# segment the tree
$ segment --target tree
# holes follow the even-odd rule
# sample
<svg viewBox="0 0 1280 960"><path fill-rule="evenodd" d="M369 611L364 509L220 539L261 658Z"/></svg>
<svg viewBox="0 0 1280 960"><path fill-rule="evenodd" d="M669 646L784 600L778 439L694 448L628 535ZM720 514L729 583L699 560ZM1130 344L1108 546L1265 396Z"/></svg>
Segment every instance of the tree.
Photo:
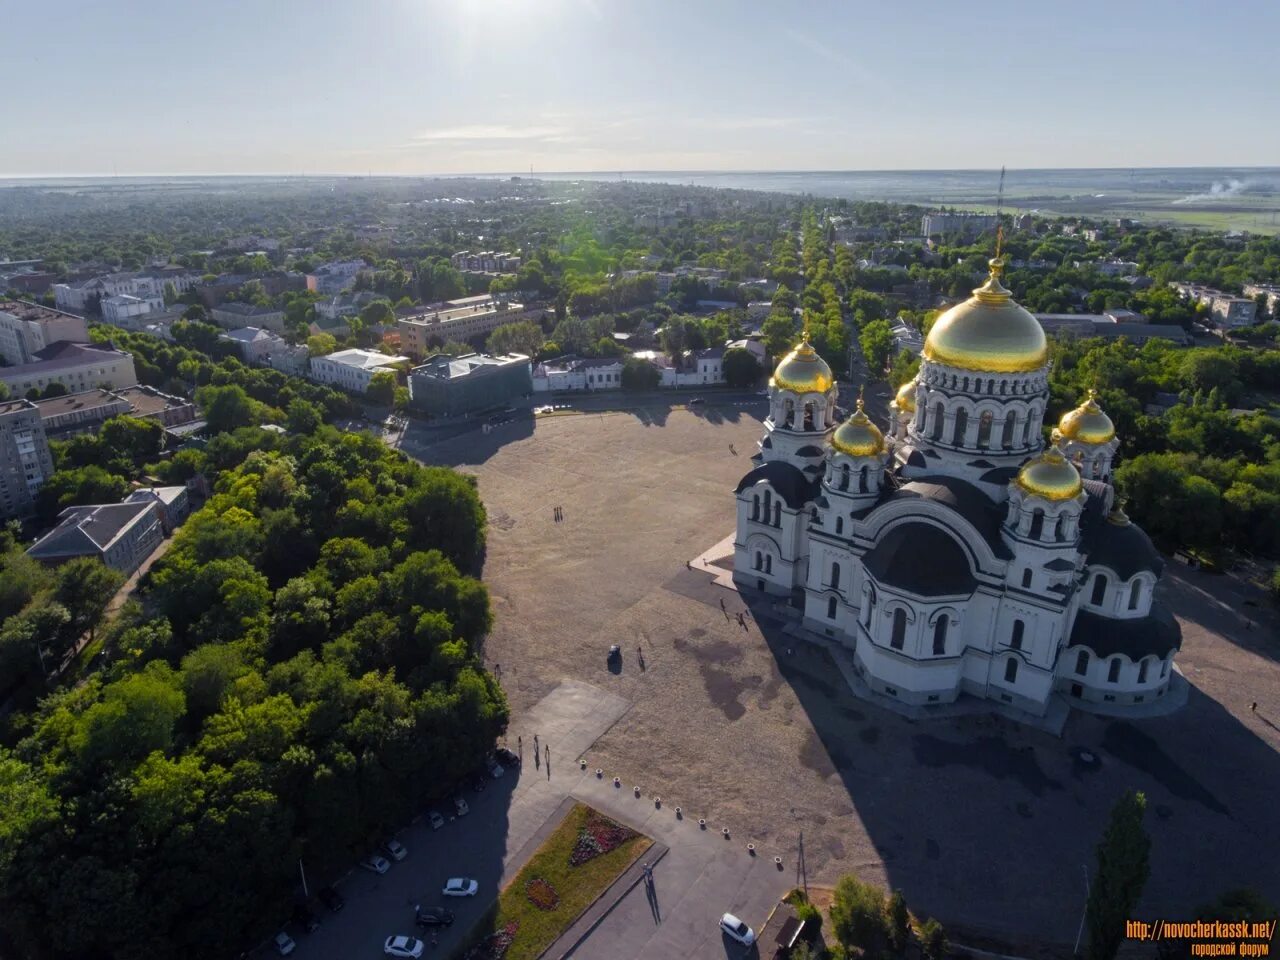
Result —
<svg viewBox="0 0 1280 960"><path fill-rule="evenodd" d="M323 410L318 406L300 398L296 398L289 403L287 410L286 427L291 433L308 435L312 434L319 428L323 421Z"/></svg>
<svg viewBox="0 0 1280 960"><path fill-rule="evenodd" d="M105 421L99 432L98 437L104 446L111 450L124 455L136 465L140 466L156 457L163 450L164 430L160 423L151 419L142 419L129 416L118 416Z"/></svg>
<svg viewBox="0 0 1280 960"><path fill-rule="evenodd" d="M894 345L892 332L887 320L874 320L867 323L863 328L859 338L870 376L875 380L883 375Z"/></svg>
<svg viewBox="0 0 1280 960"><path fill-rule="evenodd" d="M893 890L888 900L885 909L890 950L896 955L902 956L908 943L910 920L904 896L900 890Z"/></svg>
<svg viewBox="0 0 1280 960"><path fill-rule="evenodd" d="M789 312L781 312L776 309L769 315L763 323L761 330L767 353L775 362L790 350L796 341L797 328L794 316Z"/></svg>
<svg viewBox="0 0 1280 960"><path fill-rule="evenodd" d="M632 356L624 360L621 376L622 389L630 391L649 391L658 389L661 381L661 374L655 365L646 360Z"/></svg>
<svg viewBox="0 0 1280 960"><path fill-rule="evenodd" d="M534 358L545 343L541 326L530 321L520 321L515 323L505 324L495 329L489 337L486 345L489 353L495 355L502 355L515 353Z"/></svg>
<svg viewBox="0 0 1280 960"><path fill-rule="evenodd" d="M210 433L218 433L232 431L238 428L255 424L258 420L258 409L261 405L252 400L243 388L237 385L215 386L200 387L196 394L197 403L203 409Z"/></svg>
<svg viewBox="0 0 1280 960"><path fill-rule="evenodd" d="M723 357L722 366L724 377L728 385L741 388L750 386L758 382L762 372L761 366L754 356L746 349L734 347L726 350Z"/></svg>
<svg viewBox="0 0 1280 960"><path fill-rule="evenodd" d="M307 342L308 352L311 357L324 356L335 352L337 348L337 339L330 333L320 333L308 337Z"/></svg>
<svg viewBox="0 0 1280 960"><path fill-rule="evenodd" d="M919 933L922 953L924 960L944 960L947 954L948 946L943 925L933 918L929 918L921 925Z"/></svg>
<svg viewBox="0 0 1280 960"><path fill-rule="evenodd" d="M78 557L68 561L60 566L56 572L54 600L66 608L71 618L69 626L74 636L78 636L88 630L91 638L109 602L126 580L125 574L106 566L98 559L93 557Z"/></svg>
<svg viewBox="0 0 1280 960"><path fill-rule="evenodd" d="M363 308L360 312L360 319L366 328L394 325L396 321L395 312L388 300L374 300Z"/></svg>
<svg viewBox="0 0 1280 960"><path fill-rule="evenodd" d="M1142 825L1146 804L1145 794L1128 790L1113 807L1107 828L1096 849L1097 867L1090 890L1087 908L1089 935L1086 954L1089 960L1113 960L1125 937L1126 919L1132 917L1150 872L1150 840Z"/></svg>
<svg viewBox="0 0 1280 960"><path fill-rule="evenodd" d="M395 373L387 370L375 372L365 393L366 399L371 403L377 406L390 406L394 403L397 380Z"/></svg>
<svg viewBox="0 0 1280 960"><path fill-rule="evenodd" d="M129 482L123 477L110 473L98 466L89 466L78 469L58 470L41 488L38 496L39 512L49 521L68 506L88 504L117 503L125 497L129 489Z"/></svg>
<svg viewBox="0 0 1280 960"><path fill-rule="evenodd" d="M835 936L846 949L860 948L866 957L875 957L881 954L888 937L885 914L885 897L875 886L861 881L853 875L846 875L837 884L829 911Z"/></svg>

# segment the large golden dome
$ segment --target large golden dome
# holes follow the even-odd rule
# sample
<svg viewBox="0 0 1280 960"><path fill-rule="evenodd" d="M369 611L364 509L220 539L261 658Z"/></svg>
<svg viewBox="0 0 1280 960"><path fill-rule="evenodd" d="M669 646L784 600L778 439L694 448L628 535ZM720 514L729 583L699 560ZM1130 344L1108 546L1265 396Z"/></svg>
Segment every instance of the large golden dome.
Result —
<svg viewBox="0 0 1280 960"><path fill-rule="evenodd" d="M1096 391L1091 389L1085 402L1078 407L1068 412L1061 418L1058 429L1062 437L1088 444L1104 444L1115 438L1115 426L1096 401Z"/></svg>
<svg viewBox="0 0 1280 960"><path fill-rule="evenodd" d="M911 380L901 386L897 392L893 402L901 412L914 413L916 409L916 397L917 381Z"/></svg>
<svg viewBox="0 0 1280 960"><path fill-rule="evenodd" d="M1039 322L1027 311L1012 300L1010 291L1003 287L999 279L1004 264L1001 257L990 260L991 273L986 283L974 291L970 299L949 309L936 320L926 339L922 354L929 360L962 369L990 373L1015 373L1032 371L1046 365L1048 353L1047 338Z"/></svg>
<svg viewBox="0 0 1280 960"><path fill-rule="evenodd" d="M1067 460L1059 448L1055 445L1024 465L1016 477L1016 483L1027 493L1049 500L1060 501L1074 499L1082 492L1082 479L1076 467Z"/></svg>
<svg viewBox="0 0 1280 960"><path fill-rule="evenodd" d="M863 400L859 395L856 411L836 429L830 441L833 449L853 457L875 456L884 452L885 447L883 434L870 419L865 412Z"/></svg>
<svg viewBox="0 0 1280 960"><path fill-rule="evenodd" d="M800 343L780 361L770 381L771 386L798 393L825 393L831 389L834 383L833 375L829 366L817 353L811 345L806 330Z"/></svg>

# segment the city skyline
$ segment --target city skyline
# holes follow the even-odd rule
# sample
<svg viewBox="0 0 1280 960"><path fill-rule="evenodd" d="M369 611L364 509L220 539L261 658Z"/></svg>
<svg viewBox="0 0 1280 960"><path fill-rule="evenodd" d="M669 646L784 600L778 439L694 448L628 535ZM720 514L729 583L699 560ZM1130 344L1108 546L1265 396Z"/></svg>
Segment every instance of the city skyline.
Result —
<svg viewBox="0 0 1280 960"><path fill-rule="evenodd" d="M941 170L999 168L1262 167L1280 155L1280 133L1259 120L1280 108L1280 91L1250 74L1248 63L1266 64L1280 12L1260 2L1172 9L1150 2L1077 4L1068 13L995 2L976 18L969 9L816 4L799 14L715 2L688 8L672 3L611 7L588 0L501 0L483 6L390 0L372 6L230 3L214 13L134 0L107 8L65 0L11 14L11 36L37 37L0 65L0 81L11 94L18 134L0 157L0 177L124 175L315 174L459 175L504 172Z"/></svg>

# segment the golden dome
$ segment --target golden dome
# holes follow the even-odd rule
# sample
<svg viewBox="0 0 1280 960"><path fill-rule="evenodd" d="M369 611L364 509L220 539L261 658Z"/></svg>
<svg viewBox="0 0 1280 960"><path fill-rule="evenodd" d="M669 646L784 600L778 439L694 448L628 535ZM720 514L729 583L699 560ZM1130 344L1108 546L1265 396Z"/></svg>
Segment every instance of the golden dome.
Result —
<svg viewBox="0 0 1280 960"><path fill-rule="evenodd" d="M859 395L856 411L838 427L831 438L831 445L835 450L854 457L874 456L883 453L885 448L883 434L865 413L863 399Z"/></svg>
<svg viewBox="0 0 1280 960"><path fill-rule="evenodd" d="M811 346L806 329L799 344L780 361L770 381L771 386L798 393L826 393L831 389L834 383L832 371L828 365Z"/></svg>
<svg viewBox="0 0 1280 960"><path fill-rule="evenodd" d="M917 381L913 380L902 385L897 392L894 402L899 410L909 413L913 413L916 409L916 395Z"/></svg>
<svg viewBox="0 0 1280 960"><path fill-rule="evenodd" d="M1049 500L1060 501L1074 499L1082 492L1082 479L1076 467L1067 460L1059 448L1055 445L1024 465L1016 477L1016 483L1027 493Z"/></svg>
<svg viewBox="0 0 1280 960"><path fill-rule="evenodd" d="M998 280L1004 265L1001 257L990 260L990 276L984 285L974 291L970 299L953 307L940 316L930 330L923 349L923 356L932 361L963 369L989 373L1016 373L1037 370L1047 363L1048 345L1044 330L1034 316L1012 300L1010 292Z"/></svg>
<svg viewBox="0 0 1280 960"><path fill-rule="evenodd" d="M1061 419L1058 427L1062 437L1089 444L1102 444L1111 441L1115 436L1115 426L1096 401L1096 391L1091 389L1085 402L1078 407L1068 412Z"/></svg>

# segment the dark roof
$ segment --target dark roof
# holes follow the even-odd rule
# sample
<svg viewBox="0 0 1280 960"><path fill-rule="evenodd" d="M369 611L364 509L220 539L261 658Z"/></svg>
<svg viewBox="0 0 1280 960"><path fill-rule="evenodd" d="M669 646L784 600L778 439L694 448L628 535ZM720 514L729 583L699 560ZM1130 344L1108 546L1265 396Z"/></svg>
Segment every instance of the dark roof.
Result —
<svg viewBox="0 0 1280 960"><path fill-rule="evenodd" d="M880 583L901 588L924 596L971 594L976 584L966 552L952 536L933 524L922 522L910 522L893 527L862 560L867 568Z"/></svg>
<svg viewBox="0 0 1280 960"><path fill-rule="evenodd" d="M1163 659L1173 650L1180 648L1182 632L1177 621L1165 606L1157 601L1152 606L1150 614L1146 617L1127 619L1110 619L1083 608L1078 612L1070 639L1070 646L1086 646L1101 658L1122 654L1135 662L1151 654Z"/></svg>
<svg viewBox="0 0 1280 960"><path fill-rule="evenodd" d="M1010 559L1013 555L1001 536L1001 511L990 499L977 488L965 481L942 475L930 475L915 479L902 485L889 499L912 498L921 498L944 504L959 514L978 530L998 558Z"/></svg>
<svg viewBox="0 0 1280 960"><path fill-rule="evenodd" d="M806 457L819 456L823 455L823 449L815 445L809 444L799 448L796 452L796 456Z"/></svg>
<svg viewBox="0 0 1280 960"><path fill-rule="evenodd" d="M38 373L55 372L94 363L109 362L131 357L131 355L108 347L85 344L69 341L58 341L32 354L38 359L28 364L4 368L5 372L11 375L34 375Z"/></svg>
<svg viewBox="0 0 1280 960"><path fill-rule="evenodd" d="M37 559L47 559L102 554L126 530L141 518L151 507L151 503L127 503L68 507L61 515L59 524L26 552Z"/></svg>
<svg viewBox="0 0 1280 960"><path fill-rule="evenodd" d="M1015 478L1020 468L1016 466L1008 466L1004 467L996 467L985 472L979 479L983 482L1001 485L1005 485Z"/></svg>
<svg viewBox="0 0 1280 960"><path fill-rule="evenodd" d="M1148 535L1134 523L1117 524L1109 521L1104 513L1104 499L1090 495L1081 518L1081 550L1086 555L1086 565L1102 565L1112 570L1123 580L1128 580L1141 571L1150 571L1159 576L1163 569L1164 562Z"/></svg>
<svg viewBox="0 0 1280 960"><path fill-rule="evenodd" d="M800 509L815 495L815 484L794 466L782 461L768 461L750 471L740 481L735 492L739 493L761 481L766 481L791 509Z"/></svg>

